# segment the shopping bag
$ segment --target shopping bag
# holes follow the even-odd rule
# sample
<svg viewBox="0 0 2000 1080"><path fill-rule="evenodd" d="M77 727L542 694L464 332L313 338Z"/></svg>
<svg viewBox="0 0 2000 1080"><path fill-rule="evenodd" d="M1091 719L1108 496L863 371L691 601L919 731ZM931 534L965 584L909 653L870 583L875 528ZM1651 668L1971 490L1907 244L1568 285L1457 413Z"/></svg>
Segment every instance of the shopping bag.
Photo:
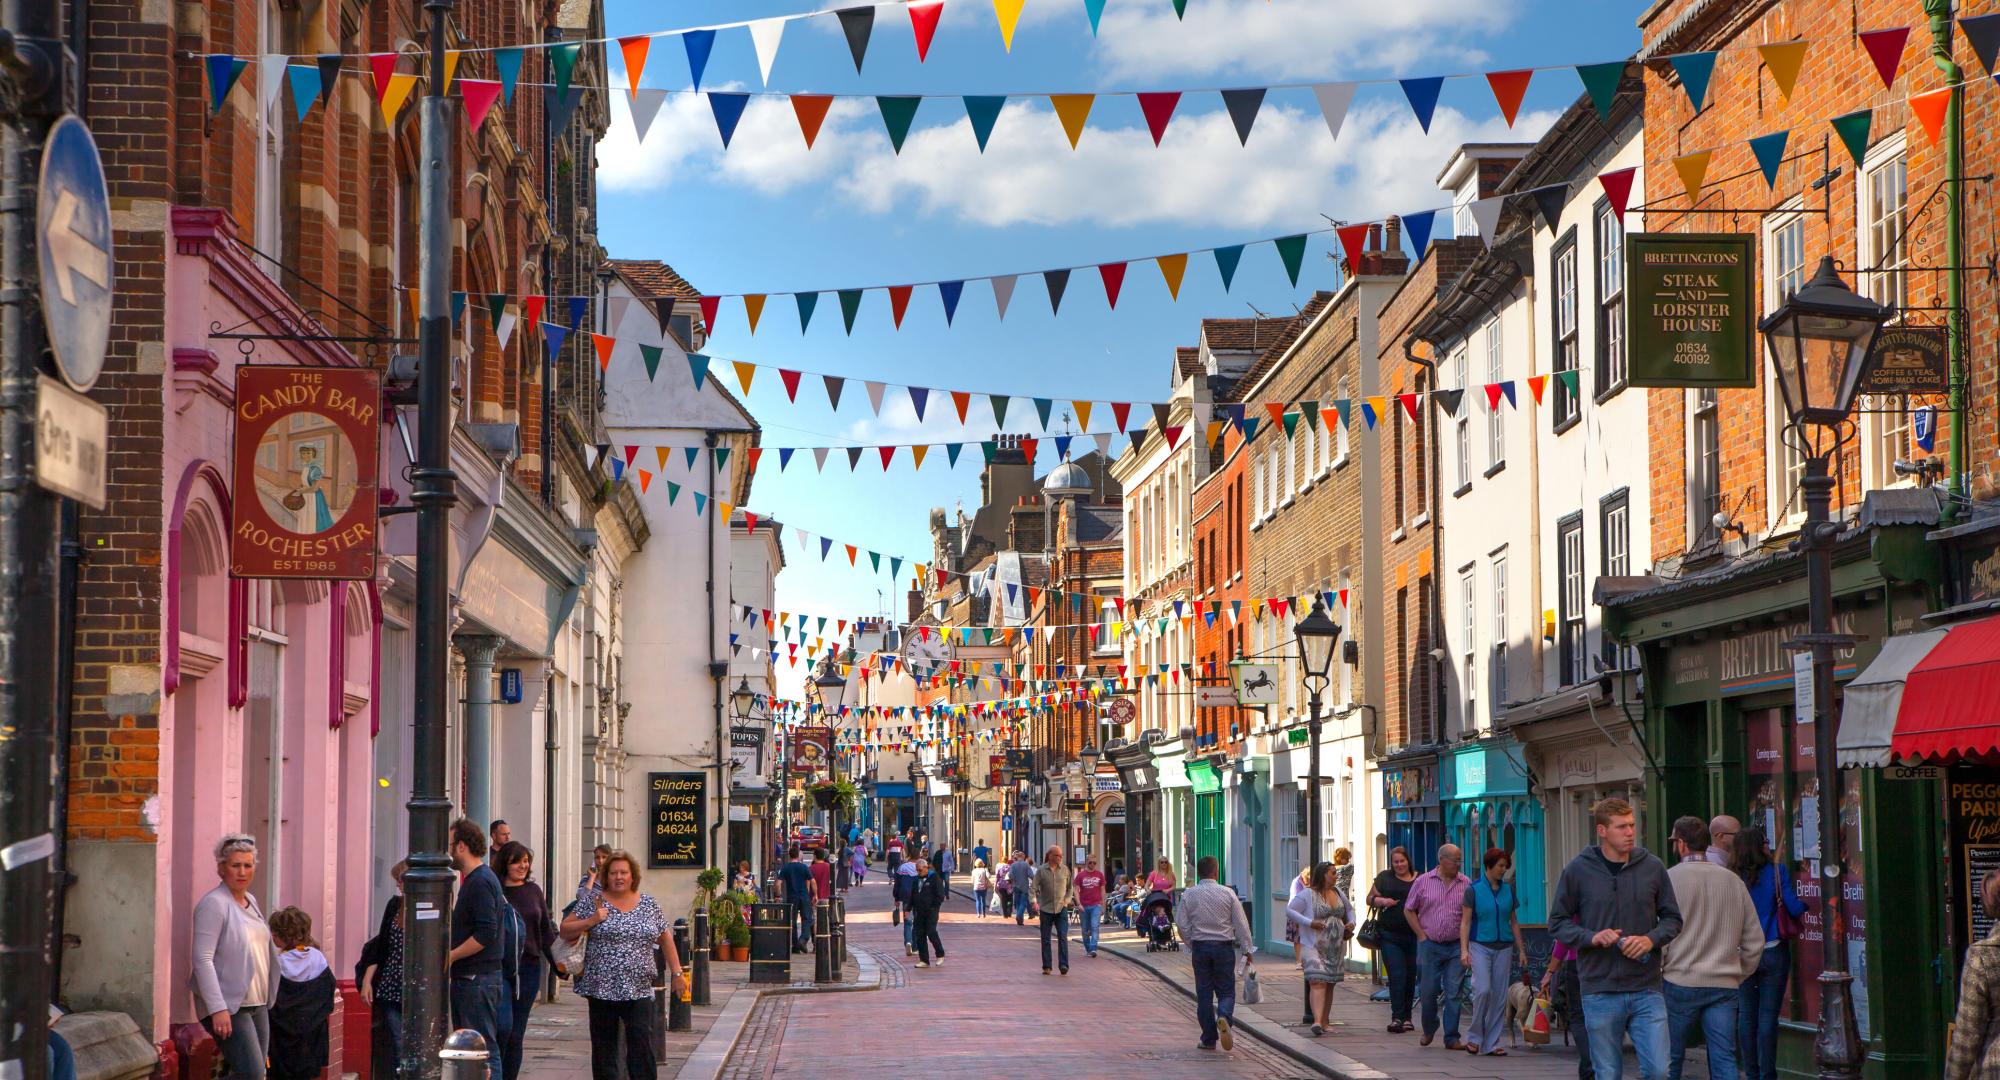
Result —
<svg viewBox="0 0 2000 1080"><path fill-rule="evenodd" d="M1531 1045L1545 1045L1550 1041L1552 1026L1552 1009L1548 998L1536 997L1533 1001L1523 1032L1523 1038Z"/></svg>
<svg viewBox="0 0 2000 1080"><path fill-rule="evenodd" d="M1256 1005L1261 1003L1263 999L1260 983L1256 972L1252 970L1245 974L1243 987L1240 996L1240 1001L1247 1005Z"/></svg>

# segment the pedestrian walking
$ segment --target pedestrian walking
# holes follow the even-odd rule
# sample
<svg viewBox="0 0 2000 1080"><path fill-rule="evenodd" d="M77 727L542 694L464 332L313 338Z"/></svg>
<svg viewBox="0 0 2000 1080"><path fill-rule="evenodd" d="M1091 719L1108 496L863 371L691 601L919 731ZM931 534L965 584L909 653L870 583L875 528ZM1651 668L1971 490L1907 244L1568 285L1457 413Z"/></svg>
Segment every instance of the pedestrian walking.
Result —
<svg viewBox="0 0 2000 1080"><path fill-rule="evenodd" d="M932 861L932 870L948 878L956 872L957 864L955 850L947 844L939 846Z"/></svg>
<svg viewBox="0 0 2000 1080"><path fill-rule="evenodd" d="M1391 1006L1391 1019L1386 1029L1391 1034L1413 1030L1411 1019L1418 974L1417 950L1418 934L1406 917L1406 901L1417 875L1407 850L1400 845L1389 849L1389 867L1378 873L1367 896L1367 903L1376 912L1379 935L1378 951L1385 966Z"/></svg>
<svg viewBox="0 0 2000 1080"><path fill-rule="evenodd" d="M1489 848L1482 857L1484 873L1465 890L1460 917L1460 960L1471 973L1474 1009L1465 1048L1475 1055L1504 1056L1508 1051L1500 1044L1505 1028L1505 999L1513 984L1512 972L1516 957L1526 957L1518 921L1518 900L1509 876L1513 867L1512 858L1501 848Z"/></svg>
<svg viewBox="0 0 2000 1080"><path fill-rule="evenodd" d="M1313 866L1309 864L1300 868L1299 872L1290 881L1287 903L1294 901L1302 894L1311 891ZM1285 928L1285 938L1293 947L1295 967L1302 970L1305 966L1304 953L1306 947L1299 934L1299 927L1288 917ZM1311 1023L1311 1016L1309 1008L1305 1023Z"/></svg>
<svg viewBox="0 0 2000 1080"><path fill-rule="evenodd" d="M473 822L462 817L452 824L449 835L450 856L461 878L451 912L449 1001L454 1025L478 1032L486 1040L488 1080L502 1080L504 1036L510 1032L513 991L508 981L515 965L506 931L512 914L497 876L487 862L486 834Z"/></svg>
<svg viewBox="0 0 2000 1080"><path fill-rule="evenodd" d="M1105 902L1106 880L1094 856L1085 858L1084 867L1075 873L1073 885L1081 922L1081 942L1088 958L1096 958Z"/></svg>
<svg viewBox="0 0 2000 1080"><path fill-rule="evenodd" d="M1331 1023L1330 1012L1336 984L1345 978L1346 942L1353 923L1353 909L1337 884L1336 867L1330 862L1321 862L1309 870L1307 887L1298 892L1287 905L1286 917L1300 944L1305 974L1307 1022L1313 1037L1320 1037Z"/></svg>
<svg viewBox="0 0 2000 1080"><path fill-rule="evenodd" d="M270 1013L271 1040L267 1073L271 1080L317 1080L329 1061L329 1019L334 1009L336 993L335 979L327 961L312 937L310 915L295 906L273 912L268 924L277 953L278 984Z"/></svg>
<svg viewBox="0 0 2000 1080"><path fill-rule="evenodd" d="M885 850L885 874L894 875L898 872L902 862L905 848L903 839L900 834L891 834L887 842ZM900 920L900 913L892 910L892 922Z"/></svg>
<svg viewBox="0 0 2000 1080"><path fill-rule="evenodd" d="M917 890L920 884L917 866L918 858L910 858L900 863L897 869L892 897L892 922L900 921L907 955L915 955L915 928L912 914Z"/></svg>
<svg viewBox="0 0 2000 1080"><path fill-rule="evenodd" d="M983 919L988 915L989 903L993 889L994 877L983 859L975 858L971 877L974 899L974 911L976 916Z"/></svg>
<svg viewBox="0 0 2000 1080"><path fill-rule="evenodd" d="M926 859L919 858L917 862L916 887L912 903L912 924L919 969L944 965L945 952L938 930L940 913L949 895L949 881L945 874Z"/></svg>
<svg viewBox="0 0 2000 1080"><path fill-rule="evenodd" d="M1196 862L1198 882L1181 895L1174 917L1181 938L1188 943L1195 984L1201 1050L1233 1049L1232 1026L1239 955L1247 968L1256 949L1247 916L1235 891L1218 883L1219 863L1214 856L1203 856Z"/></svg>
<svg viewBox="0 0 2000 1080"><path fill-rule="evenodd" d="M756 880L748 860L741 860L732 881L731 886L733 890L755 893L756 889Z"/></svg>
<svg viewBox="0 0 2000 1080"><path fill-rule="evenodd" d="M1009 890L1009 901L1014 919L1018 925L1024 925L1031 905L1031 891L1035 875L1035 866L1026 859L1024 852L1016 850L1007 869L1007 883Z"/></svg>
<svg viewBox="0 0 2000 1080"><path fill-rule="evenodd" d="M622 1026L624 1080L655 1080L658 1069L653 1049L654 983L658 969L655 953L663 954L670 977L668 994L681 994L684 974L668 918L653 898L640 892L641 873L636 858L616 850L607 857L602 871L602 890L595 910L565 918L561 933L570 940L588 933L583 973L576 979L576 993L587 1000L592 1080L615 1080L619 1073L620 1030Z"/></svg>
<svg viewBox="0 0 2000 1080"><path fill-rule="evenodd" d="M1620 1080L1623 1072L1623 1044L1628 1037L1636 1050L1643 1080L1661 1080L1666 1076L1669 1040L1658 950L1671 943L1682 925L1671 882L1661 861L1636 843L1636 821L1632 805L1619 798L1606 798L1593 805L1592 815L1598 843L1571 859L1560 875L1548 920L1552 935L1575 950L1593 1072L1602 1080Z"/></svg>
<svg viewBox="0 0 2000 1080"><path fill-rule="evenodd" d="M1948 1046L1944 1080L1993 1080L2000 1075L2000 924L1992 932L1967 948L1961 975L1957 1011ZM2000 918L2000 870L1989 871L1982 880L1980 894L1983 907L1989 918Z"/></svg>
<svg viewBox="0 0 2000 1080"><path fill-rule="evenodd" d="M248 893L259 861L256 841L244 833L226 834L215 847L219 884L196 903L193 914L192 967L190 983L201 1021L218 1044L228 1076L260 1080L265 1077L270 1035L268 1008L273 992L274 955L270 931L254 897Z"/></svg>
<svg viewBox="0 0 2000 1080"><path fill-rule="evenodd" d="M364 944L356 968L356 987L363 1001L371 1009L371 1076L389 1077L395 1075L400 1057L400 1045L404 956L404 928L402 916L402 884L408 860L400 860L390 870L398 894L387 901L375 936Z"/></svg>
<svg viewBox="0 0 2000 1080"><path fill-rule="evenodd" d="M489 855L492 861L492 867L496 875L504 880L504 869L498 861L500 849L512 841L511 828L504 819L496 819L491 822L486 831Z"/></svg>
<svg viewBox="0 0 2000 1080"><path fill-rule="evenodd" d="M1332 858L1335 885L1344 897L1351 899L1355 869L1353 865L1351 849L1345 846L1335 848Z"/></svg>
<svg viewBox="0 0 2000 1080"><path fill-rule="evenodd" d="M1737 1064L1746 1080L1777 1080L1776 1047L1779 1018L1786 1002L1788 977L1791 969L1792 941L1797 937L1805 907L1797 892L1781 851L1773 854L1760 827L1741 828L1734 840L1729 868L1743 881L1756 908L1765 943L1757 970L1739 985Z"/></svg>
<svg viewBox="0 0 2000 1080"><path fill-rule="evenodd" d="M1419 1045L1428 1046L1434 1041L1442 1022L1447 1050L1461 1050L1460 1017L1464 974L1460 938L1461 913L1469 880L1459 872L1463 855L1456 845L1446 844L1439 847L1437 867L1414 878L1404 903L1406 922L1417 938L1418 984L1422 1033Z"/></svg>
<svg viewBox="0 0 2000 1080"><path fill-rule="evenodd" d="M970 853L972 859L976 862L981 862L992 865L993 853L983 837L977 839Z"/></svg>
<svg viewBox="0 0 2000 1080"><path fill-rule="evenodd" d="M1146 886L1147 892L1162 892L1171 897L1178 884L1171 862L1161 857L1147 877Z"/></svg>
<svg viewBox="0 0 2000 1080"><path fill-rule="evenodd" d="M850 870L854 886L859 887L863 884L867 867L865 845L858 837L852 844L850 852Z"/></svg>
<svg viewBox="0 0 2000 1080"><path fill-rule="evenodd" d="M1698 856L1716 865L1727 867L1733 857L1735 837L1741 833L1741 824L1735 817L1728 815L1717 815L1708 822L1709 839L1707 847Z"/></svg>
<svg viewBox="0 0 2000 1080"><path fill-rule="evenodd" d="M793 954L803 953L812 930L813 891L814 883L811 872L800 859L801 849L796 843L787 850L788 858L780 868L777 875L785 902L791 906L793 918Z"/></svg>
<svg viewBox="0 0 2000 1080"><path fill-rule="evenodd" d="M1578 1080L1594 1080L1588 1044L1587 1025L1582 1011L1580 986L1576 970L1576 952L1560 941L1554 941L1551 948L1551 958L1541 984L1541 994L1562 1017L1567 1036L1574 1039L1579 1048L1578 1063Z"/></svg>
<svg viewBox="0 0 2000 1080"><path fill-rule="evenodd" d="M813 896L814 901L830 899L834 894L832 886L833 879L832 864L830 860L831 849L824 847L812 854L809 869L814 883Z"/></svg>
<svg viewBox="0 0 2000 1080"><path fill-rule="evenodd" d="M517 1080L521 1070L523 1042L528 1023L553 962L554 925L546 896L532 877L533 857L527 846L512 841L501 847L496 862L502 869L502 892L522 923L521 951L511 1004L511 1022L502 1039L503 1080Z"/></svg>
<svg viewBox="0 0 2000 1080"><path fill-rule="evenodd" d="M1061 846L1051 846L1046 852L1043 863L1035 871L1033 882L1033 897L1039 913L1040 925L1042 970L1045 975L1051 972L1052 936L1061 974L1066 976L1069 971L1067 944L1068 908L1076 899L1072 871L1064 865Z"/></svg>
<svg viewBox="0 0 2000 1080"><path fill-rule="evenodd" d="M1709 1077L1736 1077L1740 984L1756 972L1762 960L1764 937L1756 907L1745 884L1724 865L1709 861L1712 840L1708 825L1695 816L1683 816L1674 823L1670 843L1680 861L1667 872L1682 919L1682 929L1666 950L1662 973L1669 1028L1669 1080L1681 1079L1689 1032L1699 1026L1706 1042Z"/></svg>

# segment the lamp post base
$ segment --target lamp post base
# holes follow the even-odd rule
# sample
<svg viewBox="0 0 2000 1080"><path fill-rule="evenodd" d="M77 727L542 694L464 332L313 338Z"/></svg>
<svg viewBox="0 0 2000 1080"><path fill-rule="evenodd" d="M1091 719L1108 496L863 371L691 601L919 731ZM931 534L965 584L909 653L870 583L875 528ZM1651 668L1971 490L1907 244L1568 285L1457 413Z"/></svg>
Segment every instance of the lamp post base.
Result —
<svg viewBox="0 0 2000 1080"><path fill-rule="evenodd" d="M1853 976L1845 971L1823 971L1818 977L1820 993L1819 1028L1813 1047L1819 1080L1852 1080L1861 1076L1861 1064L1864 1053L1851 994Z"/></svg>

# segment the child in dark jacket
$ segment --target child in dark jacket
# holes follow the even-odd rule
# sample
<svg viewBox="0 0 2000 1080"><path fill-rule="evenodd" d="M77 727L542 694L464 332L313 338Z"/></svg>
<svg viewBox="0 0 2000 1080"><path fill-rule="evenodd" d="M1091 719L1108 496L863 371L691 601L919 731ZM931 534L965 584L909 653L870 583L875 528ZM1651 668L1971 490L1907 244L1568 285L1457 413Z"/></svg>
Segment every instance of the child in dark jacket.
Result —
<svg viewBox="0 0 2000 1080"><path fill-rule="evenodd" d="M269 1077L273 1080L312 1080L321 1074L329 1061L329 1019L335 1004L335 980L325 956L317 949L311 933L311 916L296 907L285 907L268 918L272 939L279 951L278 964L279 981L270 1014Z"/></svg>

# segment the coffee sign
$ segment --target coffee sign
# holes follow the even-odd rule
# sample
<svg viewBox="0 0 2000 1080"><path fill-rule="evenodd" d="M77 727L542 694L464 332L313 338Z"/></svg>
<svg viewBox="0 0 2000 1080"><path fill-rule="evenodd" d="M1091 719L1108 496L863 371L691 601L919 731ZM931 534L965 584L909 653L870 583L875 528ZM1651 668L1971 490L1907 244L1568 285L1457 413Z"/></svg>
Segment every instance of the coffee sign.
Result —
<svg viewBox="0 0 2000 1080"><path fill-rule="evenodd" d="M375 576L378 520L377 468L381 399L378 373L372 369L281 366L244 366L237 371L230 571L233 577L366 580Z"/></svg>
<svg viewBox="0 0 2000 1080"><path fill-rule="evenodd" d="M1873 394L1945 393L1949 391L1949 356L1945 329L1938 327L1888 326L1878 332L1865 361L1858 388L1858 393Z"/></svg>
<svg viewBox="0 0 2000 1080"><path fill-rule="evenodd" d="M1643 387L1752 387L1756 385L1755 236L1748 234L1629 234L1626 239L1625 274L1626 346L1629 358L1629 385Z"/></svg>

